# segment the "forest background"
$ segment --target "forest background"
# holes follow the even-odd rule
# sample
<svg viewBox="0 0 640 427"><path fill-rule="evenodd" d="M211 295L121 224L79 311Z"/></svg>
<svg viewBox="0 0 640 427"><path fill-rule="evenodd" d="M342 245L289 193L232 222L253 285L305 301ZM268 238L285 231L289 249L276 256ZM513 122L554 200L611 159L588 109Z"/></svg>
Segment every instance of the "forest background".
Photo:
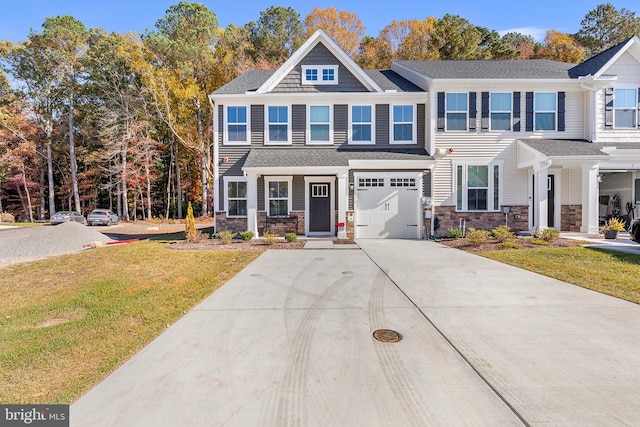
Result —
<svg viewBox="0 0 640 427"><path fill-rule="evenodd" d="M0 217L29 221L47 220L57 210L75 210L84 214L97 207L113 209L123 220L158 218L182 218L190 201L199 217L213 214L212 109L207 96L248 69L277 69L316 29L321 28L362 68L386 69L393 60L498 59L545 59L578 63L640 33L640 18L635 11L604 3L586 13L575 35L549 29L540 43L531 36L513 31L502 35L495 30L479 26L458 15L446 14L440 18L431 17L389 22L376 36L365 35L365 25L356 13L332 8L315 8L304 18L292 7L272 6L260 12L259 19L240 26L219 27L217 14L199 2L178 2L156 21L155 28L141 34L109 32L99 28L89 28L69 14L46 18L39 31L31 30L25 41L0 41Z"/></svg>

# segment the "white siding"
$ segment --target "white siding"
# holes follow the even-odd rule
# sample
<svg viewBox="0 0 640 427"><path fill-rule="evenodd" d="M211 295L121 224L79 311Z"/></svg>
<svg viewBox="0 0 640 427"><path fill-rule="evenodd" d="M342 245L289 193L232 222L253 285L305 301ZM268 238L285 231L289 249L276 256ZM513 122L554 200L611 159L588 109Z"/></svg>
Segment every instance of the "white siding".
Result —
<svg viewBox="0 0 640 427"><path fill-rule="evenodd" d="M580 169L563 169L561 179L562 186L561 189L561 205L572 205L581 204L581 200L582 196L581 192L582 178Z"/></svg>

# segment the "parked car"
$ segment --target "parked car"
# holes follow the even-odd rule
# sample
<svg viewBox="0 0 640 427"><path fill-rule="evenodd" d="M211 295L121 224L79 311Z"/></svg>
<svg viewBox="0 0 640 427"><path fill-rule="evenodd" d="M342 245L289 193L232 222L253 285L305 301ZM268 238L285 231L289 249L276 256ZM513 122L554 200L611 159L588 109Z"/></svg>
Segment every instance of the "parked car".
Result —
<svg viewBox="0 0 640 427"><path fill-rule="evenodd" d="M109 225L116 224L120 221L118 215L107 209L95 209L91 211L87 218L87 222L89 226L98 225Z"/></svg>
<svg viewBox="0 0 640 427"><path fill-rule="evenodd" d="M636 218L631 221L629 228L630 236L633 241L640 243L640 218Z"/></svg>
<svg viewBox="0 0 640 427"><path fill-rule="evenodd" d="M66 222L77 222L82 224L86 224L86 220L84 216L74 211L58 211L51 216L50 221L51 224L54 225L60 224Z"/></svg>

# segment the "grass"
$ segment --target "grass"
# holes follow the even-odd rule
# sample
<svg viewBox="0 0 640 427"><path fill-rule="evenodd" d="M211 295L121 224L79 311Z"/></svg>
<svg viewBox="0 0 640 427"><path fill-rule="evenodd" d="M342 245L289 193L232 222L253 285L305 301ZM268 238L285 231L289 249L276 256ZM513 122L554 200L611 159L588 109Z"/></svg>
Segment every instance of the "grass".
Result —
<svg viewBox="0 0 640 427"><path fill-rule="evenodd" d="M499 250L478 252L476 254L511 265L548 276L605 294L640 304L640 255L631 254L600 249L580 247L569 247L565 248L525 249L514 251Z"/></svg>
<svg viewBox="0 0 640 427"><path fill-rule="evenodd" d="M221 251L169 250L162 242L145 241L113 246L2 269L0 276L0 391L0 403L71 403L138 351L189 310L261 254L261 251Z"/></svg>

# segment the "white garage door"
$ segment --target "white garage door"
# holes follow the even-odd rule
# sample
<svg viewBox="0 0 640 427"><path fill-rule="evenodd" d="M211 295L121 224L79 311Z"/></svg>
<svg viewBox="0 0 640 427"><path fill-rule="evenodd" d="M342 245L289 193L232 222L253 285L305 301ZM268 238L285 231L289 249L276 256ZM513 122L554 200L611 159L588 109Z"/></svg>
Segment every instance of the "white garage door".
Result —
<svg viewBox="0 0 640 427"><path fill-rule="evenodd" d="M420 219L419 199L421 195L419 177L410 177L390 174L386 176L374 175L357 175L355 181L356 192L355 197L356 231L356 238L407 238L414 239L419 238L421 230Z"/></svg>

